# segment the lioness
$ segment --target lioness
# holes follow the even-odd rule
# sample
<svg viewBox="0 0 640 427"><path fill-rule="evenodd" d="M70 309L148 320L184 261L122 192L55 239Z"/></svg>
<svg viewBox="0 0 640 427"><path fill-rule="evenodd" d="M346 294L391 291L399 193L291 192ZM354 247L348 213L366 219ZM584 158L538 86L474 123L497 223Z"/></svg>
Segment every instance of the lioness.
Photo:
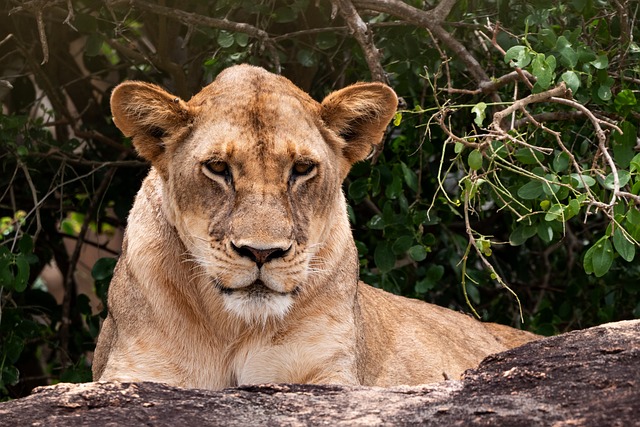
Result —
<svg viewBox="0 0 640 427"><path fill-rule="evenodd" d="M110 102L115 123L152 167L131 210L123 249L109 289L108 312L96 348L93 369L94 380L153 381L187 387L217 389L240 384L278 382L385 386L426 383L457 377L489 355L535 339L533 334L494 324L484 324L465 315L433 305L389 294L358 281L358 256L351 232L341 185L353 163L365 159L374 145L379 143L398 103L391 88L381 83L360 83L335 91L318 104L288 80L256 67L244 65L227 69L187 103L147 82L124 82L115 89Z"/></svg>

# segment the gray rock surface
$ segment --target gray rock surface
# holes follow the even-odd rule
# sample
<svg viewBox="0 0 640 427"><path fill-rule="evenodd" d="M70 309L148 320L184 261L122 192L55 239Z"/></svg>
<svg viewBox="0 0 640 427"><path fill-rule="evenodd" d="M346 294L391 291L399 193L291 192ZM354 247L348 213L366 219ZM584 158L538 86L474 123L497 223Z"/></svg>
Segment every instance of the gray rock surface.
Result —
<svg viewBox="0 0 640 427"><path fill-rule="evenodd" d="M544 339L485 359L478 368L467 372L463 380L416 387L377 388L286 384L245 386L218 391L189 390L152 383L106 383L62 384L39 388L29 397L0 404L0 426L117 426L126 425L181 426L384 425L475 426L640 426L640 321L624 321Z"/></svg>

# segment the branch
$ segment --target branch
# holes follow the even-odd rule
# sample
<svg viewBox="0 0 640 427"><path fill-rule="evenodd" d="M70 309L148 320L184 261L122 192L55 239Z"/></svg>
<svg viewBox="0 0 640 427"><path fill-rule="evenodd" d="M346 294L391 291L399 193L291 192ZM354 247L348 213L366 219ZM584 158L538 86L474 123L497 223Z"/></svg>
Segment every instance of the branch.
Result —
<svg viewBox="0 0 640 427"><path fill-rule="evenodd" d="M95 168L98 167L137 168L147 168L151 165L147 162L136 160L108 161L96 161L79 158L69 157L61 155L57 155L57 153L43 153L36 152L27 154L29 158L38 158L62 162L70 165L81 166L87 166Z"/></svg>
<svg viewBox="0 0 640 427"><path fill-rule="evenodd" d="M561 84L547 91L530 95L525 98L517 100L511 105L509 107L494 114L493 120L490 126L498 132L504 132L505 129L502 126L502 122L506 116L507 116L518 110L523 109L529 104L547 101L554 97L563 96L567 94L566 84L562 83Z"/></svg>
<svg viewBox="0 0 640 427"><path fill-rule="evenodd" d="M373 80L385 83L389 83L386 75L380 63L380 53L374 44L372 34L367 25L360 16L350 0L331 0L333 7L338 9L341 15L346 22L350 31L362 49Z"/></svg>
<svg viewBox="0 0 640 427"><path fill-rule="evenodd" d="M440 24L444 18L442 14L447 11L447 8L453 5L454 0L441 0L447 4L440 9L438 7L430 11L424 11L411 6L399 0L353 0L353 4L359 9L368 9L394 16L404 20L417 26L429 29L437 38L459 58L464 62L472 76L478 83L487 82L491 80L475 57L467 50L465 46L447 32Z"/></svg>
<svg viewBox="0 0 640 427"><path fill-rule="evenodd" d="M532 115L528 115L525 117L519 119L514 122L512 128L516 129L520 127L525 126L529 124L533 124L537 126L542 122L557 121L568 121L573 120L584 117L584 114L579 111L556 111L554 112L548 112Z"/></svg>
<svg viewBox="0 0 640 427"><path fill-rule="evenodd" d="M435 20L435 21L439 23L444 21L450 13L457 0L441 0L439 4L429 12Z"/></svg>
<svg viewBox="0 0 640 427"><path fill-rule="evenodd" d="M43 60L40 65L43 65L47 63L49 59L49 49L47 37L45 29L43 14L44 8L51 7L61 2L61 0L56 1L40 0L33 0L31 1L23 2L22 6L19 6L10 10L9 15L17 12L26 11L33 14L36 19L39 37L41 43L43 55Z"/></svg>

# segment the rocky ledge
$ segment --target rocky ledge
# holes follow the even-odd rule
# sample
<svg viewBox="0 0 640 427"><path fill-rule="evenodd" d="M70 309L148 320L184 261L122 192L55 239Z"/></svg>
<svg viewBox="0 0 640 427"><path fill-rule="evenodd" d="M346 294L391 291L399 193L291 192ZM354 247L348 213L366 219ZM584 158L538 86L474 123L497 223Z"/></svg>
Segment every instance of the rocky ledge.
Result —
<svg viewBox="0 0 640 427"><path fill-rule="evenodd" d="M489 357L476 369L468 371L462 380L415 387L379 388L280 384L245 386L217 391L184 389L153 383L107 383L61 384L36 389L31 396L0 404L0 426L97 426L144 425L153 426L207 426L360 425L505 426L640 426L640 320L613 323L545 339Z"/></svg>

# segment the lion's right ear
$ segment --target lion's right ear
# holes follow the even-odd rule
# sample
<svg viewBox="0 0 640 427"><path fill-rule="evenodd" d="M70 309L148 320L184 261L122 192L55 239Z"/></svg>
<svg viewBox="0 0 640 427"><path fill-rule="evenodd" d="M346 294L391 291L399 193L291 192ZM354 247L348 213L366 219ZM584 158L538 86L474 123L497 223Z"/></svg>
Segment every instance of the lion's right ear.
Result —
<svg viewBox="0 0 640 427"><path fill-rule="evenodd" d="M191 116L188 105L179 98L170 94L158 86L143 82L129 81L120 84L114 90L111 97L111 109L114 122L124 135L132 138L134 146L140 155L162 169L163 159L163 154L167 148L167 142L174 141L176 136L183 133L188 127L191 120Z"/></svg>

